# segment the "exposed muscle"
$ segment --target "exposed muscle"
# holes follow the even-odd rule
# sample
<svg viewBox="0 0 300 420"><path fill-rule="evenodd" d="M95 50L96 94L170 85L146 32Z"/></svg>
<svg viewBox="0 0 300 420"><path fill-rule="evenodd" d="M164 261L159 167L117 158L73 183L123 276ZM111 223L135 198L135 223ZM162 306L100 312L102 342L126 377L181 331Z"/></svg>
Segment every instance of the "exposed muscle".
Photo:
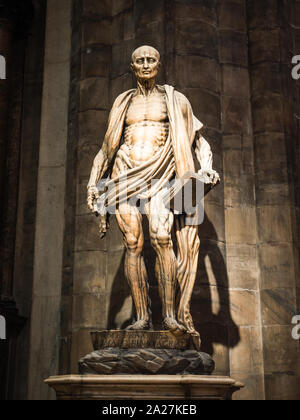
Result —
<svg viewBox="0 0 300 420"><path fill-rule="evenodd" d="M124 147L128 152L131 159L138 165L152 158L157 152L158 154L160 148L164 146L169 134L169 126L167 110L164 94L159 92L155 92L146 97L140 95L134 96L128 109L125 121L124 140L125 140Z"/></svg>

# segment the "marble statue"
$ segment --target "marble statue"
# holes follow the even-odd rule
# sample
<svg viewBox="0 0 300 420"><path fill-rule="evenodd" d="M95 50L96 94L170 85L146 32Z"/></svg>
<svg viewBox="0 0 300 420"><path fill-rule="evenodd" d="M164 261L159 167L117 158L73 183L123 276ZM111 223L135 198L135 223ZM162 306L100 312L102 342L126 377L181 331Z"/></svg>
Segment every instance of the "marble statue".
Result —
<svg viewBox="0 0 300 420"><path fill-rule="evenodd" d="M151 243L157 255L155 271L162 305L163 323L164 329L178 335L187 333L196 334L192 317L190 313L190 303L196 275L199 249L198 227L196 223L191 223L191 217L197 219L197 210L187 220L187 214L176 215L165 203L163 198L169 181L175 178L180 178L189 173L196 173L192 150L193 146L201 168L199 173L206 184L216 185L220 179L218 173L213 170L211 148L201 134L202 123L194 116L190 103L185 96L168 85L161 86L156 84L156 79L160 66L160 54L156 49L144 45L133 52L131 68L137 79L137 88L123 93L116 99L110 114L107 132L101 149L95 158L87 188L89 209L100 218L100 232L102 237L106 234L108 227L106 210L112 203L116 204L116 218L123 234L126 249L125 266L125 274L130 286L136 311L136 321L127 329L133 331L148 330L151 326L148 292L147 274L143 257L144 232L142 226L142 215L137 205L133 204L131 198L138 192L138 198L146 201L145 209L149 222ZM97 186L99 181L109 172L114 188L107 189L101 194ZM176 232L178 255L175 255L171 234L174 226ZM179 287L180 297L176 303L176 293ZM152 179L159 181L150 186Z"/></svg>

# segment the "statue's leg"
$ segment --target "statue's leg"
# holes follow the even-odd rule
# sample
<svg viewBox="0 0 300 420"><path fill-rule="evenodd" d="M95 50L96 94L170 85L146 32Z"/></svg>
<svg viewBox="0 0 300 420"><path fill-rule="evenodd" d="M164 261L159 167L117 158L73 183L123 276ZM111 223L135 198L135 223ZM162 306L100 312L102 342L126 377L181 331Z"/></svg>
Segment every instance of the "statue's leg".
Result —
<svg viewBox="0 0 300 420"><path fill-rule="evenodd" d="M163 321L163 325L165 329L181 333L185 331L185 327L179 324L176 319L175 310L175 298L177 283L177 260L174 252L171 234L174 221L174 216L171 210L166 208L161 197L163 193L159 193L151 199L148 209L149 224L151 243L156 252L157 256L155 269L159 287L159 291L162 303Z"/></svg>
<svg viewBox="0 0 300 420"><path fill-rule="evenodd" d="M130 286L137 315L137 321L127 329L132 330L141 330L149 328L148 288L147 275L142 252L144 240L142 225L142 217L139 211L135 206L125 203L120 206L116 213L117 220L120 228L124 236L124 240L126 248L125 265L125 275Z"/></svg>

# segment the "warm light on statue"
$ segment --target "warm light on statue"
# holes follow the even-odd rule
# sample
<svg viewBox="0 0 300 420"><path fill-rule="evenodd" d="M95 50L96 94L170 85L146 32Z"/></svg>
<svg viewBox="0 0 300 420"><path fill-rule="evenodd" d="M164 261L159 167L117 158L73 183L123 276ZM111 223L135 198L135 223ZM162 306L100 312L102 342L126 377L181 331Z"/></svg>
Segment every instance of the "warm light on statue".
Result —
<svg viewBox="0 0 300 420"><path fill-rule="evenodd" d="M125 272L131 290L136 311L136 321L127 329L136 331L151 329L152 324L149 307L147 274L142 253L144 241L141 211L127 199L136 195L138 199L147 200L145 209L149 222L151 244L157 255L155 271L158 282L163 314L163 328L177 335L187 333L196 334L190 310L190 302L196 276L199 246L197 219L197 207L192 214L183 213L175 217L173 211L166 206L164 199L168 189L168 182L174 178L181 178L189 174L200 177L205 184L214 185L219 182L219 175L212 169L212 153L209 145L200 133L203 125L193 114L191 106L186 97L169 85L160 86L155 83L160 66L160 54L156 49L144 45L133 52L131 68L137 80L137 88L121 94L115 102L110 115L108 129L101 149L95 159L88 186L88 205L91 211L100 217L100 232L103 237L107 230L107 209L113 202L117 203L116 215L119 226L123 234L126 249ZM97 185L109 168L112 181L117 185L114 192L100 194ZM179 255L174 254L172 238L172 230L175 225ZM201 168L197 175L192 152L194 144L196 157ZM176 306L176 293L179 285L180 292L178 310ZM158 180L154 186L150 186L152 179Z"/></svg>

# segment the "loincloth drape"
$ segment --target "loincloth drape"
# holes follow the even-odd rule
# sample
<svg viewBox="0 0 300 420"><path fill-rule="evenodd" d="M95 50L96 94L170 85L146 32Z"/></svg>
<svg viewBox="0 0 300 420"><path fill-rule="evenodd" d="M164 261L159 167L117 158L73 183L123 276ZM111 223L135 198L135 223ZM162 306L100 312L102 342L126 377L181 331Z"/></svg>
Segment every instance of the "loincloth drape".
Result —
<svg viewBox="0 0 300 420"><path fill-rule="evenodd" d="M171 140L169 136L163 148L158 151L150 160L140 165L130 158L129 153L129 148L125 145L120 148L117 154L113 170L114 178L105 183L105 191L101 196L98 205L101 214L108 212L112 213L117 206L128 201L133 198L144 200L149 200L166 186L175 173L175 160L173 154Z"/></svg>

